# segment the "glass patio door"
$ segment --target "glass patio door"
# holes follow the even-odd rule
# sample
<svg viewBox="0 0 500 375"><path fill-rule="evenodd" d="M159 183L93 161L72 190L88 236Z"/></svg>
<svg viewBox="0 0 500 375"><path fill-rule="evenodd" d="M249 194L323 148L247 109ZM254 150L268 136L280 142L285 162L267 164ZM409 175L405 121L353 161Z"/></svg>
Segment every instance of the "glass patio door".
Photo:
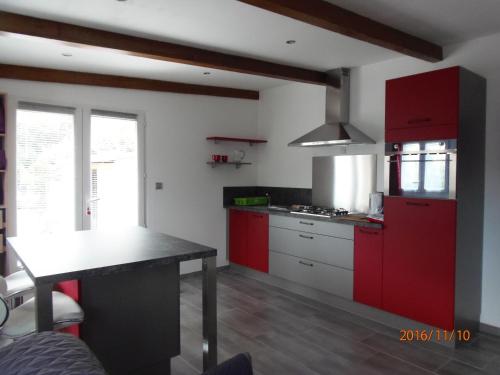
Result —
<svg viewBox="0 0 500 375"><path fill-rule="evenodd" d="M76 108L44 105L25 102L19 102L16 114L17 121L16 132L16 198L17 236L50 233L81 229L81 216L78 208L81 197L79 186L81 171L81 165L77 146L81 133Z"/></svg>
<svg viewBox="0 0 500 375"><path fill-rule="evenodd" d="M88 111L68 107L19 102L16 113L16 199L17 235L47 234L67 231L144 224L143 203L142 136L140 124L136 115L96 110Z"/></svg>
<svg viewBox="0 0 500 375"><path fill-rule="evenodd" d="M137 115L97 110L92 110L90 114L90 171L86 194L87 198L86 212L88 217L87 224L92 229L121 226L141 225L140 214L140 195L139 176L140 172L139 163L139 128Z"/></svg>

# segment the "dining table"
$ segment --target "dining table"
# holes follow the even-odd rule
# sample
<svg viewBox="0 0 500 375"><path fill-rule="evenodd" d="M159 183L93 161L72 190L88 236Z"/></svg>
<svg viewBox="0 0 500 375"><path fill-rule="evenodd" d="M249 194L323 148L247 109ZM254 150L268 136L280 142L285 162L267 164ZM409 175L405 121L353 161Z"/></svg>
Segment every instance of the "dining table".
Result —
<svg viewBox="0 0 500 375"><path fill-rule="evenodd" d="M202 267L202 347L203 369L207 370L217 366L216 249L142 227L136 226L13 237L7 238L7 250L15 254L34 283L36 328L39 332L53 329L53 313L52 292L58 283L73 280L78 282L78 301L86 316L80 328L80 336L98 357L109 374L130 374L153 375L170 373L170 359L180 354L180 262L201 259Z"/></svg>

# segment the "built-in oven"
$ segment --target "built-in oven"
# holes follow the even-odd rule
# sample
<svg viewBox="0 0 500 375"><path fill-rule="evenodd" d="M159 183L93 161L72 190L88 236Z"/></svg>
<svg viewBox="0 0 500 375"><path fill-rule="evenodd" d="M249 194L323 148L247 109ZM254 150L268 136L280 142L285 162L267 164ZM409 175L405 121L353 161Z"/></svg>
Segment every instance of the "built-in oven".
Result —
<svg viewBox="0 0 500 375"><path fill-rule="evenodd" d="M404 196L420 198L456 199L456 179L457 145L456 139L451 140L415 141L387 143L385 151L385 194L391 196Z"/></svg>

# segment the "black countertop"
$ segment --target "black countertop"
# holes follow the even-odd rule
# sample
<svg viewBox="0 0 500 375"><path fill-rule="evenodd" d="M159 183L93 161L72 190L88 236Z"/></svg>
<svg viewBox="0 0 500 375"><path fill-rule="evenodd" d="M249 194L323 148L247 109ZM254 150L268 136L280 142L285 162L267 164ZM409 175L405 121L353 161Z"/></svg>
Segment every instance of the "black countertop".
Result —
<svg viewBox="0 0 500 375"><path fill-rule="evenodd" d="M65 280L76 279L132 270L143 267L150 267L218 255L216 249L208 247L178 238L139 227L129 227L116 229L98 231L79 231L61 234L20 237L11 237L7 239L8 249L15 252L36 284L53 283Z"/></svg>
<svg viewBox="0 0 500 375"><path fill-rule="evenodd" d="M339 216L331 218L324 217L306 216L299 215L291 213L287 211L281 211L273 209L270 209L266 206L246 206L228 205L223 208L230 209L235 209L239 210L266 213L272 215L287 216L297 218L307 218L307 220L323 221L349 225L353 225L363 227L379 228L383 228L383 224L375 223L371 222L357 221L347 219L343 216Z"/></svg>

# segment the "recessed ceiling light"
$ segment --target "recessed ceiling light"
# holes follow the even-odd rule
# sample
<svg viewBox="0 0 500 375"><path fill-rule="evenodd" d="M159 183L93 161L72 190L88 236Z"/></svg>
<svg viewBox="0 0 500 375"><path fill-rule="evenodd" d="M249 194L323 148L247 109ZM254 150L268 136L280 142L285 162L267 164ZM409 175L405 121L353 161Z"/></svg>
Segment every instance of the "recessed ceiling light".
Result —
<svg viewBox="0 0 500 375"><path fill-rule="evenodd" d="M70 53L62 53L62 56L67 57L71 57L74 56Z"/></svg>
<svg viewBox="0 0 500 375"><path fill-rule="evenodd" d="M291 45L296 43L296 40L287 40L286 43L287 44Z"/></svg>
<svg viewBox="0 0 500 375"><path fill-rule="evenodd" d="M209 75L212 73L210 72L207 71L203 72L203 75Z"/></svg>

